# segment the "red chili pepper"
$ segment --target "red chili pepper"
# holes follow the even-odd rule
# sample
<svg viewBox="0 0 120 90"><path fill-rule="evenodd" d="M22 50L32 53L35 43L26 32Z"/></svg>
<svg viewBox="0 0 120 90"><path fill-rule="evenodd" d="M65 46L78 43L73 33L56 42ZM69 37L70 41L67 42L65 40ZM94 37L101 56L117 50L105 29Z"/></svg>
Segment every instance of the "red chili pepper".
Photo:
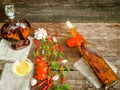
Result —
<svg viewBox="0 0 120 90"><path fill-rule="evenodd" d="M52 79L54 76L54 72L52 72L52 74L50 78L48 80L48 86L51 82L52 84Z"/></svg>
<svg viewBox="0 0 120 90"><path fill-rule="evenodd" d="M59 46L60 52L64 51L63 50L63 47L61 46Z"/></svg>
<svg viewBox="0 0 120 90"><path fill-rule="evenodd" d="M49 82L48 89L52 86L53 82L51 82L50 84Z"/></svg>
<svg viewBox="0 0 120 90"><path fill-rule="evenodd" d="M36 57L39 58L41 61L42 57L40 54L39 56Z"/></svg>
<svg viewBox="0 0 120 90"><path fill-rule="evenodd" d="M62 77L61 82L64 83L65 81L65 77Z"/></svg>
<svg viewBox="0 0 120 90"><path fill-rule="evenodd" d="M36 39L33 40L33 42L37 45L35 46L40 47L40 42Z"/></svg>
<svg viewBox="0 0 120 90"><path fill-rule="evenodd" d="M56 37L58 37L58 32L56 30Z"/></svg>
<svg viewBox="0 0 120 90"><path fill-rule="evenodd" d="M40 48L39 46L36 50L37 56L39 54Z"/></svg>
<svg viewBox="0 0 120 90"><path fill-rule="evenodd" d="M60 62L61 60L61 58L59 56L57 59L57 62Z"/></svg>
<svg viewBox="0 0 120 90"><path fill-rule="evenodd" d="M53 59L55 55L54 52L53 54L52 52L51 59Z"/></svg>
<svg viewBox="0 0 120 90"><path fill-rule="evenodd" d="M44 86L42 90L48 90L48 86Z"/></svg>
<svg viewBox="0 0 120 90"><path fill-rule="evenodd" d="M50 37L46 39L49 41L51 41L53 39Z"/></svg>
<svg viewBox="0 0 120 90"><path fill-rule="evenodd" d="M49 67L51 65L51 61L50 60L47 64Z"/></svg>
<svg viewBox="0 0 120 90"><path fill-rule="evenodd" d="M61 64L60 69L60 75L62 72L63 66Z"/></svg>
<svg viewBox="0 0 120 90"><path fill-rule="evenodd" d="M50 71L50 67L47 68L47 72L49 75Z"/></svg>
<svg viewBox="0 0 120 90"><path fill-rule="evenodd" d="M46 83L47 80L44 80L40 82L37 86L38 87L39 87Z"/></svg>

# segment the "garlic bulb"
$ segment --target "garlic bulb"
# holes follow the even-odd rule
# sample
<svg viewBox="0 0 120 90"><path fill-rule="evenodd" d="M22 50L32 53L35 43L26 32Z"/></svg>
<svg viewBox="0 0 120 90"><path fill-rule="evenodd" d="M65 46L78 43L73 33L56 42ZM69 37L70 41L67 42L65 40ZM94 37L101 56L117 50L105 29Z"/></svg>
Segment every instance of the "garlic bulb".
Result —
<svg viewBox="0 0 120 90"><path fill-rule="evenodd" d="M47 36L47 31L43 28L37 28L39 29L35 31L34 36L35 39L39 40L43 38L46 38Z"/></svg>

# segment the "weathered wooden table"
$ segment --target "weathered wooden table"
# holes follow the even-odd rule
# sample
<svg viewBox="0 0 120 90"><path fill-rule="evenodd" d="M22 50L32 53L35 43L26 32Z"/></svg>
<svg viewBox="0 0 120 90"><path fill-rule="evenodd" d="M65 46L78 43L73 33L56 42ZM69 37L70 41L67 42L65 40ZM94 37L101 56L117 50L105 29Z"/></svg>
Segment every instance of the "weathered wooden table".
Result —
<svg viewBox="0 0 120 90"><path fill-rule="evenodd" d="M75 26L79 33L80 33L97 48L102 55L109 61L116 65L118 69L118 75L120 78L120 23L73 23L74 27ZM33 36L33 31L39 27L48 28L49 32L50 30L50 35L54 35L56 30L57 32L58 30L59 35L58 39L58 43L63 46L65 55L70 57L71 59L71 60L68 64L71 69L70 73L66 73L67 76L66 83L69 83L71 86L71 90L96 90L92 84L83 76L73 67L73 65L75 62L76 61L81 58L81 57L77 48L69 48L65 45L65 41L70 37L71 37L71 35L68 30L64 23L31 23L32 28L31 31L30 35ZM116 84L109 89L111 90L120 90L120 80L118 80L117 84ZM12 62L1 60L0 61L0 72L2 72L5 63L10 63ZM28 56L29 59L33 59L33 51L35 47L34 48L34 44L31 48L31 49ZM37 88L33 87L30 88L33 90L37 90ZM4 24L2 23L1 22L0 27ZM102 87L100 90L104 90Z"/></svg>

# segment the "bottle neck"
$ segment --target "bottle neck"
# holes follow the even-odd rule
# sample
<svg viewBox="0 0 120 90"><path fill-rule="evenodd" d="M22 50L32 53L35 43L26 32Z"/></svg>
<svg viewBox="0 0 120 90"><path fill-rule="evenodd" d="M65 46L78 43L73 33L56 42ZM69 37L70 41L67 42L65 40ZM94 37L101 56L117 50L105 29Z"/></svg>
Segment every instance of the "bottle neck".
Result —
<svg viewBox="0 0 120 90"><path fill-rule="evenodd" d="M11 5L5 5L5 13L9 20L12 21L13 21L13 20L15 17L15 12L14 5L10 4Z"/></svg>
<svg viewBox="0 0 120 90"><path fill-rule="evenodd" d="M78 46L82 45L81 44L84 40L83 36L79 34L70 21L68 21L67 20L66 25L74 38L75 38L75 40Z"/></svg>
<svg viewBox="0 0 120 90"><path fill-rule="evenodd" d="M78 46L82 44L80 43L83 43L84 39L84 37L80 34L77 32L75 28L70 28L70 31L73 36L74 37L76 42L78 45Z"/></svg>
<svg viewBox="0 0 120 90"><path fill-rule="evenodd" d="M73 36L74 37L75 37L79 34L76 30L75 28L70 28L70 31Z"/></svg>

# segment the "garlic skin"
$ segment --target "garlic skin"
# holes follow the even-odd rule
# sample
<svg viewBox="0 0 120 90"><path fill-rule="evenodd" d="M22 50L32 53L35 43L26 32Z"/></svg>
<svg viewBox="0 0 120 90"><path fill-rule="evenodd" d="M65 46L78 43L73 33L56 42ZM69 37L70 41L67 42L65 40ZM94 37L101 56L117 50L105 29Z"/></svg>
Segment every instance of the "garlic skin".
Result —
<svg viewBox="0 0 120 90"><path fill-rule="evenodd" d="M37 80L33 78L31 80L31 86L33 86L37 84Z"/></svg>
<svg viewBox="0 0 120 90"><path fill-rule="evenodd" d="M55 81L57 81L59 79L59 75L54 75L56 76L53 76L52 80Z"/></svg>
<svg viewBox="0 0 120 90"><path fill-rule="evenodd" d="M35 39L40 40L43 38L46 38L47 36L47 31L43 28L38 28L38 30L35 30L34 37Z"/></svg>
<svg viewBox="0 0 120 90"><path fill-rule="evenodd" d="M64 65L65 64L69 61L65 59L61 61Z"/></svg>

